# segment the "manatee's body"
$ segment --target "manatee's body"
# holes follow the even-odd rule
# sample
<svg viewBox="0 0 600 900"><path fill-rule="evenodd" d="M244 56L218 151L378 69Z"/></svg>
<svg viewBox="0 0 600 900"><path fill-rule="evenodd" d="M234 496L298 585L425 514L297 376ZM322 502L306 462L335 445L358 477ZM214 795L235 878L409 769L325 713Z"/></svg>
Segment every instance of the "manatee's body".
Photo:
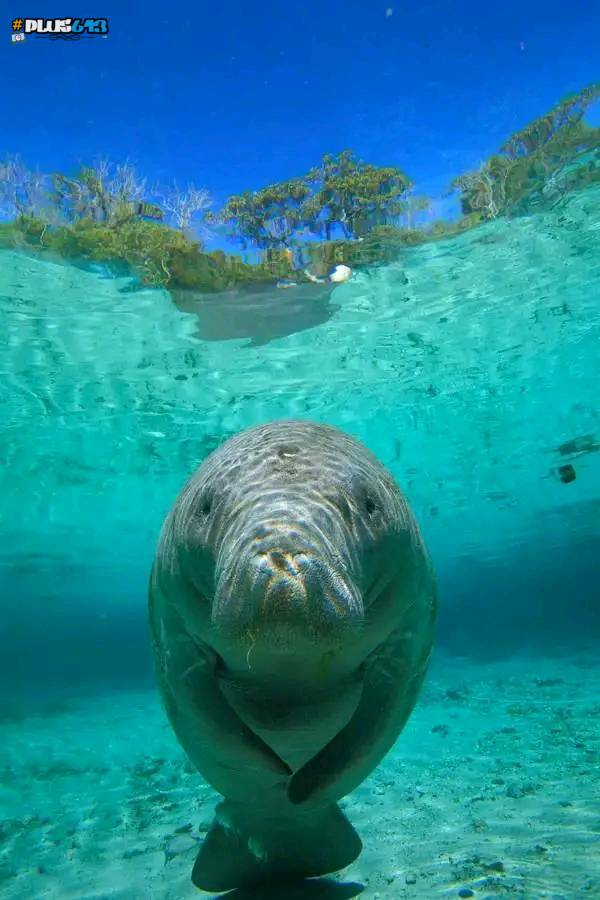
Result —
<svg viewBox="0 0 600 900"><path fill-rule="evenodd" d="M414 705L430 655L435 609L435 581L416 522L392 477L364 446L333 428L300 421L279 421L240 433L208 457L180 494L163 527L151 578L150 609L152 639L161 691L172 726L187 755L210 784L225 797L194 866L193 883L206 890L225 890L267 879L321 875L347 866L361 851L360 839L335 803L363 781L394 743Z"/></svg>

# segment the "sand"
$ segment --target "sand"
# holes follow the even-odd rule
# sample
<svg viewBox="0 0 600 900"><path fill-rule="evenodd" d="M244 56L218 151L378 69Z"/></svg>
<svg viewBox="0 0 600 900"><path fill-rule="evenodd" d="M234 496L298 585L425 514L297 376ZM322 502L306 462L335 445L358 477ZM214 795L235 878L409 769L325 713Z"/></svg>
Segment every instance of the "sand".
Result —
<svg viewBox="0 0 600 900"><path fill-rule="evenodd" d="M342 805L363 839L364 851L354 864L332 878L305 883L296 890L236 892L230 898L296 897L306 899L362 896L366 898L494 897L506 895L517 898L575 898L600 896L598 747L600 712L600 664L591 654L557 660L532 657L485 664L462 658L438 657L410 722L386 760ZM189 879L197 847L210 822L217 796L188 765L169 728L152 685L140 688L35 698L35 714L25 717L17 704L3 703L0 727L1 791L0 896L8 898L95 898L185 898L199 896Z"/></svg>

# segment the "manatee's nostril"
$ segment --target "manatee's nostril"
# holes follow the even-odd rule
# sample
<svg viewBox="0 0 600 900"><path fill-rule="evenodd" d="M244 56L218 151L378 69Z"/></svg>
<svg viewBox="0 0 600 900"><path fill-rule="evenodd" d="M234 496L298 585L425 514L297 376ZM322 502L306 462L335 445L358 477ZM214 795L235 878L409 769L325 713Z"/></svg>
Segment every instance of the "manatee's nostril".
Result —
<svg viewBox="0 0 600 900"><path fill-rule="evenodd" d="M255 565L262 570L268 570L273 574L284 575L293 577L297 577L310 559L304 551L293 551L278 549L269 551L259 554L256 559Z"/></svg>
<svg viewBox="0 0 600 900"><path fill-rule="evenodd" d="M281 551L275 550L270 553L269 557L272 564L275 568L280 569L286 567L288 560L287 554Z"/></svg>
<svg viewBox="0 0 600 900"><path fill-rule="evenodd" d="M365 507L366 511L369 516L373 515L376 509L376 505L374 500L369 495L365 501Z"/></svg>
<svg viewBox="0 0 600 900"><path fill-rule="evenodd" d="M297 567L301 569L307 568L311 565L312 561L312 557L305 552L305 551L301 551L294 554L294 561Z"/></svg>
<svg viewBox="0 0 600 900"><path fill-rule="evenodd" d="M283 445L278 448L277 454L280 459L284 459L289 458L295 456L299 451L297 446L291 445Z"/></svg>

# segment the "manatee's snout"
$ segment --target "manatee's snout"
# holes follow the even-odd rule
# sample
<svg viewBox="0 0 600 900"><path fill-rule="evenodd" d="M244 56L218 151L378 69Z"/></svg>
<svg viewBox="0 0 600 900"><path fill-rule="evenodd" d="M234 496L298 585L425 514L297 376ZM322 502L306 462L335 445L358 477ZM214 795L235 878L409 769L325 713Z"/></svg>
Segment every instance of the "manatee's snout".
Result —
<svg viewBox="0 0 600 900"><path fill-rule="evenodd" d="M305 637L316 640L330 636L337 630L356 624L362 616L362 598L342 559L333 557L325 545L301 540L297 529L289 528L262 534L250 542L242 541L218 574L211 623L231 636L251 633L269 643L294 645L295 640Z"/></svg>

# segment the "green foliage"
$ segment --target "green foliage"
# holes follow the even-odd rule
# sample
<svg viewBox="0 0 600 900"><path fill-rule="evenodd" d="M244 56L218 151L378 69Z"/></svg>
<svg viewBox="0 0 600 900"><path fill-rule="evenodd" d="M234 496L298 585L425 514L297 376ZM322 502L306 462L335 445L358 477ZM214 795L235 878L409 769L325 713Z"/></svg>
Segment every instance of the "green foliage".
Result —
<svg viewBox="0 0 600 900"><path fill-rule="evenodd" d="M467 215L463 215L460 219L450 222L442 220L438 220L430 226L429 233L433 239L442 238L456 235L476 227L483 222L482 216L476 212Z"/></svg>
<svg viewBox="0 0 600 900"><path fill-rule="evenodd" d="M249 266L240 259L220 252L205 253L199 242L188 239L182 232L161 224L135 219L116 225L99 224L89 219L80 219L70 226L50 228L41 220L30 217L21 217L13 222L0 227L0 246L20 246L39 253L52 252L67 260L103 262L117 270L134 272L145 285L195 289L208 292L220 291L244 283L276 281L274 275L264 266Z"/></svg>
<svg viewBox="0 0 600 900"><path fill-rule="evenodd" d="M225 225L230 237L239 240L245 249L250 245L265 249L288 247L294 232L301 226L303 217L302 206L309 194L309 186L301 179L293 179L277 184L270 185L258 191L231 196L219 214L206 217L209 222Z"/></svg>
<svg viewBox="0 0 600 900"><path fill-rule="evenodd" d="M311 261L311 266L316 274L323 275L337 264L344 264L354 268L387 263L397 260L406 248L456 235L481 223L481 217L476 214L453 222L437 221L425 229L403 228L389 225L373 227L364 238L356 240L342 240L316 243L305 246Z"/></svg>
<svg viewBox="0 0 600 900"><path fill-rule="evenodd" d="M199 252L199 246L188 241L180 232L157 223L136 219L131 219L113 224L99 224L90 219L79 219L69 227L61 227L54 230L46 241L47 246L66 258L91 260L113 264L125 263L138 275L144 284L155 285L168 284L173 278L174 268L181 260Z"/></svg>
<svg viewBox="0 0 600 900"><path fill-rule="evenodd" d="M412 183L400 169L391 167L376 167L356 159L352 151L346 150L336 156L326 155L318 166L312 169L304 176L268 186L260 190L232 196L218 215L210 217L213 223L225 225L230 236L239 240L244 247L251 245L264 249L289 248L300 232L308 230L329 240L335 227L339 227L346 238L363 236L374 227L394 222L409 209L404 198Z"/></svg>
<svg viewBox="0 0 600 900"><path fill-rule="evenodd" d="M464 173L451 183L459 191L463 218L453 223L437 221L427 228L414 228L416 214L429 208L428 198L413 194L411 180L397 167L378 167L361 161L349 150L326 156L303 176L232 196L218 213L207 216L208 192L192 187L160 194L160 206L145 201L145 182L128 163L114 166L104 159L71 175L55 174L52 178L29 171L17 157L0 163L0 214L16 216L12 222L0 223L0 247L24 247L35 253L54 253L71 260L103 262L117 271L133 271L143 284L211 292L251 283L273 283L280 277L305 280L294 259L309 257L313 273L324 275L337 263L357 267L395 260L405 247L454 235L501 215L516 215L540 204L555 204L569 191L600 181L600 128L591 128L582 119L589 105L600 98L600 85L592 85L567 98L508 139L477 171ZM193 216L203 215L208 224L219 225L245 248L253 246L264 251L262 263L250 266L240 258L217 251L210 253L187 231ZM322 240L307 241L310 233ZM341 232L343 239L331 239Z"/></svg>
<svg viewBox="0 0 600 900"><path fill-rule="evenodd" d="M263 259L263 266L274 275L280 278L285 278L293 276L295 271L293 254L292 250L288 248L280 249L281 248L273 249L272 248L265 251Z"/></svg>
<svg viewBox="0 0 600 900"><path fill-rule="evenodd" d="M385 225L375 227L363 238L356 240L344 240L317 242L306 246L314 271L323 275L332 267L338 264L344 264L353 268L396 260L402 248L422 243L428 239L428 232L416 229L398 228L394 226Z"/></svg>
<svg viewBox="0 0 600 900"><path fill-rule="evenodd" d="M499 153L494 155L476 171L464 174L453 180L450 187L460 190L462 212L468 216L477 215L483 220L518 212L526 208L526 204L553 196L553 187L559 182L566 169L571 170L564 189L573 189L600 177L595 164L586 160L578 176L576 172L578 157L593 152L596 157L600 144L600 129L590 127L581 120L590 104L600 98L600 85L592 85L564 99L549 111L509 138L503 145Z"/></svg>
<svg viewBox="0 0 600 900"><path fill-rule="evenodd" d="M9 223L9 232L6 233L12 238L11 245L18 244L24 245L33 244L41 244L47 231L48 225L42 218L29 214L23 214L18 216L14 223Z"/></svg>
<svg viewBox="0 0 600 900"><path fill-rule="evenodd" d="M309 228L316 234L325 234L326 240L330 240L333 227L339 225L346 237L361 237L375 227L393 223L406 209L404 198L411 185L411 181L400 169L393 167L377 167L356 159L352 151L346 150L335 156L325 154L320 165L310 171L306 177L313 190L303 207L305 220Z"/></svg>
<svg viewBox="0 0 600 900"><path fill-rule="evenodd" d="M61 220L72 223L82 219L110 225L119 225L141 215L148 215L155 219L161 219L164 215L159 207L143 201L146 183L128 162L114 166L106 159L100 159L92 166L81 167L72 177L57 173L52 176L52 199Z"/></svg>
<svg viewBox="0 0 600 900"><path fill-rule="evenodd" d="M510 159L514 160L537 153L546 146L556 137L560 134L569 134L580 122L589 106L600 97L600 84L592 84L576 93L566 97L544 115L536 119L520 131L511 136L501 147L501 151Z"/></svg>
<svg viewBox="0 0 600 900"><path fill-rule="evenodd" d="M461 191L461 207L463 214L481 213L482 218L495 218L505 210L507 199L507 180L513 168L513 163L502 156L495 155L482 165L479 170L459 176L452 181L451 187Z"/></svg>

